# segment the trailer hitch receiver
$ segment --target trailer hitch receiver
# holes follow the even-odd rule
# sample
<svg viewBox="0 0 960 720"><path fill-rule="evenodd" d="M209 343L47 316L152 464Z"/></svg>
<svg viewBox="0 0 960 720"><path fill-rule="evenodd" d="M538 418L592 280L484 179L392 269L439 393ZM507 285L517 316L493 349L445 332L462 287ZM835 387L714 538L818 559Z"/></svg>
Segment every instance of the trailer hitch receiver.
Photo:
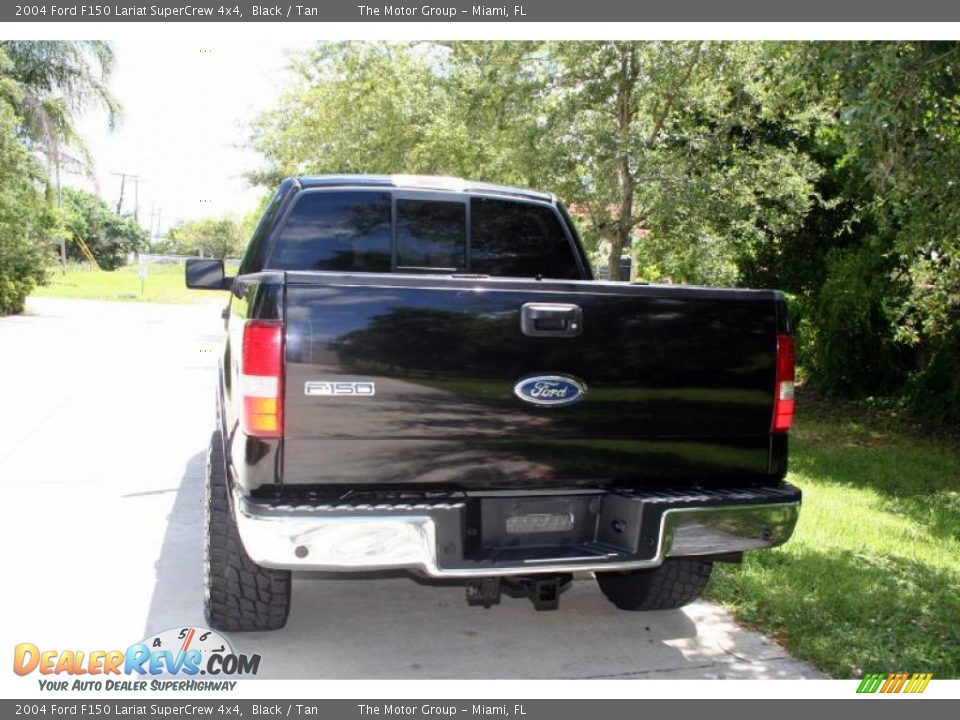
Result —
<svg viewBox="0 0 960 720"><path fill-rule="evenodd" d="M482 606L488 608L500 603L501 593L505 592L512 597L526 597L532 601L537 611L558 610L560 594L570 586L572 579L572 574L530 576L481 578L468 580L466 587L466 597L469 604Z"/></svg>

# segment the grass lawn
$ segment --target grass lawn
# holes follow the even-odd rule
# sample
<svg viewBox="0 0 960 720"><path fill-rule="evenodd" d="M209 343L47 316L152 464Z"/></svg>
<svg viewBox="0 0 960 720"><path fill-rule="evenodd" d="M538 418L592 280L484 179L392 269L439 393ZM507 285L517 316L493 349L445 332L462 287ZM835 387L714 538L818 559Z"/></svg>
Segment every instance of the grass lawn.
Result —
<svg viewBox="0 0 960 720"><path fill-rule="evenodd" d="M111 271L96 271L84 266L70 266L65 275L58 269L53 272L49 284L35 289L31 296L40 297L74 298L119 301L172 303L191 303L208 301L217 295L208 291L189 290L185 287L183 266L177 264L150 264L142 293L138 266L130 266Z"/></svg>
<svg viewBox="0 0 960 720"><path fill-rule="evenodd" d="M771 551L748 553L742 566L717 565L706 595L731 609L741 621L776 638L793 653L838 678L858 677L866 672L932 672L935 678L960 678L960 444L956 438L909 425L905 420L880 413L802 397L791 437L789 481L803 488L804 502L796 533L790 543Z"/></svg>

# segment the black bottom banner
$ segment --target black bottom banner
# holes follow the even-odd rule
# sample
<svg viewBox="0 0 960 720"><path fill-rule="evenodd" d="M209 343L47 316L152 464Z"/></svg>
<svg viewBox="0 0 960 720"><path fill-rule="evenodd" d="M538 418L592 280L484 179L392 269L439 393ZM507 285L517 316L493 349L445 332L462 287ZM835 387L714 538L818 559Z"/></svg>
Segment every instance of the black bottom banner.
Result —
<svg viewBox="0 0 960 720"><path fill-rule="evenodd" d="M182 717L249 718L280 717L289 718L318 717L344 719L383 718L450 718L507 717L519 720L622 720L647 717L694 718L758 718L784 720L794 717L809 719L813 714L839 710L853 717L868 716L873 720L902 720L906 711L911 720L957 716L960 700L926 699L900 697L806 700L776 699L635 699L435 700L249 700L179 700L165 699L143 700L110 699L60 700L0 700L0 717Z"/></svg>

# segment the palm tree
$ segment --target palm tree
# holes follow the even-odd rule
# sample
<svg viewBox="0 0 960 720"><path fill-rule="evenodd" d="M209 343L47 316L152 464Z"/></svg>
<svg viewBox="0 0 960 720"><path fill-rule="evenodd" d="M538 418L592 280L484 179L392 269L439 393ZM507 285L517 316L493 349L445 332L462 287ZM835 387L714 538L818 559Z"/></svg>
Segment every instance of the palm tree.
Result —
<svg viewBox="0 0 960 720"><path fill-rule="evenodd" d="M62 165L77 165L92 175L92 160L84 142L75 129L75 119L78 114L92 108L105 109L111 129L123 115L121 105L108 89L107 82L113 69L114 57L112 49L106 41L0 41L0 79L6 79L14 91L7 93L21 121L21 132L29 144L44 154L57 175ZM80 156L71 155L71 150Z"/></svg>

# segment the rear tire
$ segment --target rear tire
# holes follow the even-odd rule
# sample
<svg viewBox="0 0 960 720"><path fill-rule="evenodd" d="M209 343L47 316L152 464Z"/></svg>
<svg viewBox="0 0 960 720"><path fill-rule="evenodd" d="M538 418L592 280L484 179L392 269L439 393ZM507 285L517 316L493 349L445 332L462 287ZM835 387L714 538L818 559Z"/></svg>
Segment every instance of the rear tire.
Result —
<svg viewBox="0 0 960 720"><path fill-rule="evenodd" d="M277 630L285 626L289 612L291 591L291 572L260 567L251 560L244 549L230 508L223 448L220 431L214 431L207 456L204 564L204 601L206 618L212 628L228 632Z"/></svg>
<svg viewBox="0 0 960 720"><path fill-rule="evenodd" d="M656 568L617 573L613 572L596 572L596 578L602 592L614 605L623 610L638 611L676 609L697 599L709 580L713 563L709 561L689 559L671 559Z"/></svg>

